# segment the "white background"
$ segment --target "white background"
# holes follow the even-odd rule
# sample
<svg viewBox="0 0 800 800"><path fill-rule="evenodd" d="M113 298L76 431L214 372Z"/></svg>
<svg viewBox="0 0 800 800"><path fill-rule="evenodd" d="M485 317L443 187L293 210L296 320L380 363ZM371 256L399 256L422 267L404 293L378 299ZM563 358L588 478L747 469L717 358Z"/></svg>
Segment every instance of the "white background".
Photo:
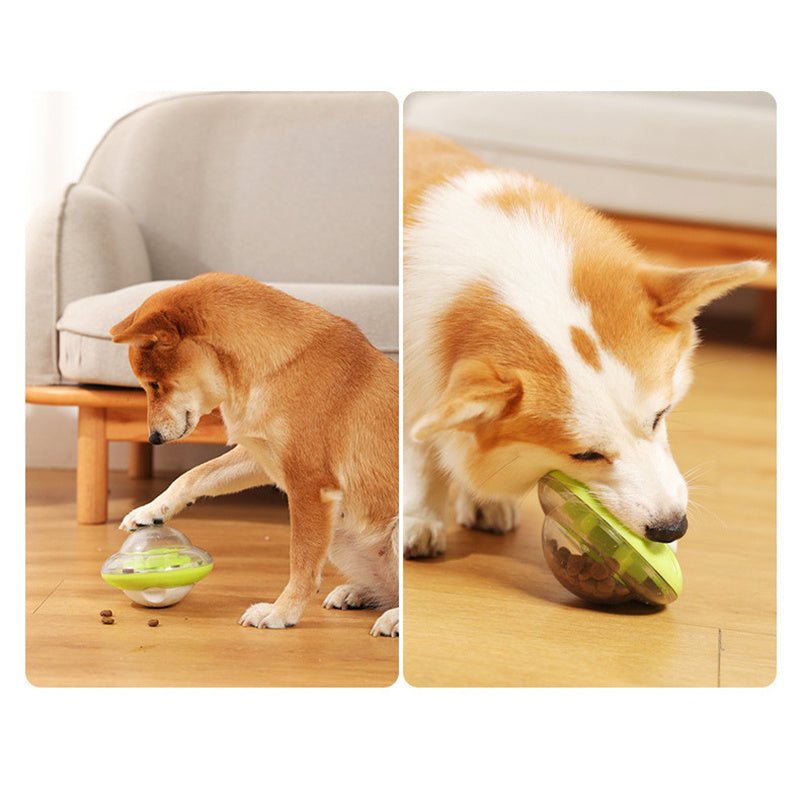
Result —
<svg viewBox="0 0 800 800"><path fill-rule="evenodd" d="M7 497L12 507L4 553L7 579L3 683L5 782L27 796L50 797L77 790L84 797L319 797L604 797L626 792L651 800L672 798L785 796L795 784L798 642L793 569L797 532L784 501L792 490L797 451L795 313L797 249L794 186L800 173L797 160L796 28L791 4L766 0L754 5L688 2L521 3L496 0L490 4L340 2L336 3L219 3L44 3L31 0L5 9L1 55L4 80L4 275L9 277L2 331L7 353ZM23 543L22 331L25 197L28 190L26 100L32 90L70 90L136 93L147 87L170 91L202 89L387 89L401 98L416 89L727 89L771 91L779 103L780 215L782 273L779 339L793 351L791 372L782 370L779 481L780 518L779 676L771 688L754 690L453 690L413 690L402 682L387 690L129 691L40 690L27 685L24 675Z"/></svg>

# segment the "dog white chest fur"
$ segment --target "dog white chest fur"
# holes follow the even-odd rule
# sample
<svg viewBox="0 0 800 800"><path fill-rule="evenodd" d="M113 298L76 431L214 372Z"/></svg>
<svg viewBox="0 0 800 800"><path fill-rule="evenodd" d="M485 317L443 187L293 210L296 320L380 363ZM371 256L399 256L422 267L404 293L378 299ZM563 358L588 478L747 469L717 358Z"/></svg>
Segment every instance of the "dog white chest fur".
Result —
<svg viewBox="0 0 800 800"><path fill-rule="evenodd" d="M761 262L690 270L673 270L650 266L609 221L543 183L522 174L478 168L435 183L419 194L407 219L405 238L404 341L405 555L434 555L444 551L448 487L453 480L461 487L456 509L461 524L500 530L513 528L517 519L515 500L529 492L544 473L557 467L586 482L618 517L642 536L671 542L686 531L687 487L669 451L664 415L683 397L691 381L690 358L696 340L692 320L702 304L762 272Z"/></svg>

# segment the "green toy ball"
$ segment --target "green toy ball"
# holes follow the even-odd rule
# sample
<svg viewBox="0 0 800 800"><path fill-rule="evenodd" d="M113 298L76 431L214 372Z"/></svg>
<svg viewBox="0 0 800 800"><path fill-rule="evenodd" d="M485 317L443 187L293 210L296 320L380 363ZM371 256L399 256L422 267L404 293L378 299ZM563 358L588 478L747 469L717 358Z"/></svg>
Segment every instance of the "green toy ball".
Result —
<svg viewBox="0 0 800 800"><path fill-rule="evenodd" d="M128 597L141 605L152 607L163 607L173 605L183 599L191 590L195 584L209 573L213 567L213 559L206 551L193 545L185 535L170 527L163 525L141 527L129 535L118 552L108 558L101 567L101 577L112 586L122 590Z"/></svg>
<svg viewBox="0 0 800 800"><path fill-rule="evenodd" d="M548 566L562 585L575 595L592 603L616 604L634 600L653 605L666 605L677 599L681 592L683 583L681 570L674 552L668 545L643 539L629 530L606 509L591 493L586 486L559 471L552 471L540 480L538 489L540 502L546 515L542 532L543 549Z"/></svg>

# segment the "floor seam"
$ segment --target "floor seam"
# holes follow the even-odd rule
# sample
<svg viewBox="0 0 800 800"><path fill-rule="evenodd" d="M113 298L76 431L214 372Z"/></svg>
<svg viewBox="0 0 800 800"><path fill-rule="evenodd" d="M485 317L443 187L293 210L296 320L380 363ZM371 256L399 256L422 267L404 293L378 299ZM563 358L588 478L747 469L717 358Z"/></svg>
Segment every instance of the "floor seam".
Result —
<svg viewBox="0 0 800 800"><path fill-rule="evenodd" d="M36 607L32 612L32 614L36 614L38 611L47 601L58 589L64 583L63 578L42 600Z"/></svg>

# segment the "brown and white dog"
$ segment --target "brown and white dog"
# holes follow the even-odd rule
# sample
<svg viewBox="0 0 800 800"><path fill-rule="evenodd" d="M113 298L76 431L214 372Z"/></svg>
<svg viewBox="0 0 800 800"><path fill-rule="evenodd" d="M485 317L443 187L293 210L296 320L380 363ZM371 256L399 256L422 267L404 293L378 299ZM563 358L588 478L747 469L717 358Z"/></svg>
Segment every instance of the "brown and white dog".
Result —
<svg viewBox="0 0 800 800"><path fill-rule="evenodd" d="M693 319L704 304L762 273L764 262L676 270L650 264L613 222L543 182L520 172L493 169L452 142L424 133L405 132L404 167L404 552L407 557L432 556L445 551L448 486L457 483L456 517L462 525L506 532L517 524L517 502L551 469L561 469L587 484L616 516L642 537L672 543L686 532L687 485L671 456L665 417L689 388L691 354L697 340Z"/></svg>
<svg viewBox="0 0 800 800"><path fill-rule="evenodd" d="M152 502L128 513L120 527L127 530L165 522L199 497L232 493L257 485L274 484L288 495L291 529L289 583L274 603L257 603L246 610L239 621L244 626L279 628L294 626L320 585L322 569L328 556L352 581L333 590L322 604L327 608L388 607L372 628L372 635L397 635L399 630L398 462L398 365L373 347L354 324L245 276L211 273L156 293L110 331L114 342L129 344L132 369L147 394L150 441L155 444L177 440L191 433L201 416L219 407L233 450L185 473Z"/></svg>

